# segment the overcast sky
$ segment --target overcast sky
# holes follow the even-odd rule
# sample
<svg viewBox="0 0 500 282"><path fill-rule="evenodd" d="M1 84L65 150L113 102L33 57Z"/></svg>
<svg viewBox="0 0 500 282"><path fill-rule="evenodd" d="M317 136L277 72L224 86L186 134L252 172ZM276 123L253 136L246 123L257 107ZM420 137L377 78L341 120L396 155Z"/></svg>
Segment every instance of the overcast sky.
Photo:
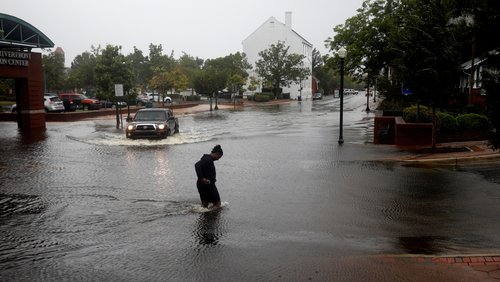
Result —
<svg viewBox="0 0 500 282"><path fill-rule="evenodd" d="M324 41L333 35L333 27L344 22L348 18L356 14L356 10L361 7L363 0L251 0L247 1L229 0L143 0L137 1L123 0L2 0L0 12L17 17L33 25L53 41L56 47L62 47L66 56L66 66L70 65L75 56L91 49L92 45L96 46L110 44L122 46L122 53L126 55L132 52L134 45L146 55L150 52L148 48L150 43L163 45L164 55L173 51L176 59L184 53L204 59L222 57L242 50L242 41L272 16L284 24L286 11L292 11L292 28L311 43L323 54L329 52L324 46Z"/></svg>

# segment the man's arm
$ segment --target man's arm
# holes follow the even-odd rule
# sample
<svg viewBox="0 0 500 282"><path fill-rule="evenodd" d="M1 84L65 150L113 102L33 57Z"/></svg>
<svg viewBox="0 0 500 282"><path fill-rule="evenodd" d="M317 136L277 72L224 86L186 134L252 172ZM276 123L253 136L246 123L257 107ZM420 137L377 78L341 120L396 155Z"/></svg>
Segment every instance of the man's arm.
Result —
<svg viewBox="0 0 500 282"><path fill-rule="evenodd" d="M202 160L199 160L195 165L195 169L198 179L198 181L202 183L203 184L210 184L210 180L208 180L205 176L205 172L206 162Z"/></svg>

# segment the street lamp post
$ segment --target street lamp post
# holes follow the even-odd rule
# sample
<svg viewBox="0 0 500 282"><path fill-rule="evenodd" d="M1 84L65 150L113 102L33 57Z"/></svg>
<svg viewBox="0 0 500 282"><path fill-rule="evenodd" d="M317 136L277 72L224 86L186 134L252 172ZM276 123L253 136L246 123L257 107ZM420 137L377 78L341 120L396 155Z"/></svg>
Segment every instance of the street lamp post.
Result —
<svg viewBox="0 0 500 282"><path fill-rule="evenodd" d="M365 73L363 76L367 85L366 92L366 110L364 111L369 112L370 112L369 104L370 90L370 80L369 73Z"/></svg>
<svg viewBox="0 0 500 282"><path fill-rule="evenodd" d="M366 95L367 99L366 106L366 110L364 111L369 112L370 112L369 104L370 92L370 86L369 77L368 75L367 91Z"/></svg>
<svg viewBox="0 0 500 282"><path fill-rule="evenodd" d="M340 59L340 87L339 91L340 101L340 124L339 137L338 144L342 144L344 143L343 136L343 110L344 82L344 60L346 56L347 50L343 47L341 47L337 52Z"/></svg>

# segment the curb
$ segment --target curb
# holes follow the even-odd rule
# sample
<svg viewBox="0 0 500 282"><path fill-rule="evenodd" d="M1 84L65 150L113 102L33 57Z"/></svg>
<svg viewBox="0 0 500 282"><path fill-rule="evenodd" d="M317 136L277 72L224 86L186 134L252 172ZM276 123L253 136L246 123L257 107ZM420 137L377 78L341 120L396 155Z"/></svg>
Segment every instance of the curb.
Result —
<svg viewBox="0 0 500 282"><path fill-rule="evenodd" d="M411 159L401 160L406 163L424 164L435 165L453 165L466 164L475 162L475 163L483 161L485 162L492 161L500 160L500 153L494 153L490 154L471 156L465 156L445 157L441 158Z"/></svg>

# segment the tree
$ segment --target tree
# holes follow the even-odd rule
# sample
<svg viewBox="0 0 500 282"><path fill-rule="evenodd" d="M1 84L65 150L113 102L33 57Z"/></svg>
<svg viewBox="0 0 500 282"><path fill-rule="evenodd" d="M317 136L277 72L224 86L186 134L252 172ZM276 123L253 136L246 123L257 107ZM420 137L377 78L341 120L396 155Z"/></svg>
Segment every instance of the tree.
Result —
<svg viewBox="0 0 500 282"><path fill-rule="evenodd" d="M248 76L248 70L253 67L248 63L245 53L236 52L238 53L228 55L228 56L212 59L206 60L206 61L203 67L204 70L212 72L217 72L220 76L223 81L225 88L232 92L234 86L238 92L242 90Z"/></svg>
<svg viewBox="0 0 500 282"><path fill-rule="evenodd" d="M310 73L309 69L303 66L304 55L298 54L288 53L290 46L285 46L283 42L278 41L278 44L273 44L267 49L259 52L260 59L256 63L256 70L259 76L265 80L270 82L273 84L275 91L275 97L277 97L279 93L279 88L282 86L289 86L293 83L297 83L309 75Z"/></svg>
<svg viewBox="0 0 500 282"><path fill-rule="evenodd" d="M244 92L244 88L243 87L246 83L246 78L245 78L239 74L234 74L228 78L226 82L226 89L227 89L232 92L234 91L238 93L242 93Z"/></svg>
<svg viewBox="0 0 500 282"><path fill-rule="evenodd" d="M91 52L86 51L79 55L77 55L71 64L71 67L68 80L68 84L73 88L85 89L86 93L92 92L95 87L94 75L94 71L96 64L96 59L100 54L100 47L95 48L93 45L91 48Z"/></svg>
<svg viewBox="0 0 500 282"><path fill-rule="evenodd" d="M442 105L448 101L450 96L455 90L455 81L461 62L457 43L452 36L446 11L446 7L439 1L426 2L422 1L406 1L400 7L400 13L406 15L399 18L400 25L404 30L393 36L394 48L399 47L393 62L396 75L400 81L405 82L413 91L417 98L431 102L435 105Z"/></svg>
<svg viewBox="0 0 500 282"><path fill-rule="evenodd" d="M195 91L198 93L208 95L210 98L210 109L212 112L212 99L217 92L222 91L225 87L226 79L225 81L226 75L222 72L218 71L206 70L204 69L199 72L195 78L194 83Z"/></svg>
<svg viewBox="0 0 500 282"><path fill-rule="evenodd" d="M187 87L193 89L194 87L194 81L196 76L198 72L202 67L204 60L197 57L196 58L185 53L183 53L183 55L179 58L178 63L178 65L186 76L188 80L187 85Z"/></svg>
<svg viewBox="0 0 500 282"><path fill-rule="evenodd" d="M133 76L130 64L121 52L121 46L107 45L100 55L97 57L95 69L95 81L98 92L98 96L102 99L111 99L114 95L115 84L123 84L125 94L131 90Z"/></svg>
<svg viewBox="0 0 500 282"><path fill-rule="evenodd" d="M368 83L372 83L383 71L388 79L389 68L391 72L390 83L385 85L389 87L386 94L393 93L396 98L401 96L399 90L403 84L412 90L416 99L425 100L438 104L444 103L454 91L456 75L461 62L459 53L457 51L458 45L449 22L449 7L445 5L445 1L435 1L413 0L404 1L388 0L366 0L356 16L347 19L346 24L335 27L336 36L328 41L332 51L341 46L346 46L348 53L346 60L346 66L350 73L362 78L365 73L369 79Z"/></svg>
<svg viewBox="0 0 500 282"><path fill-rule="evenodd" d="M152 71L150 62L147 56L144 56L142 51L138 49L134 45L134 51L125 58L130 62L133 75L133 87L139 88L139 89L143 90L147 88L148 84L152 77Z"/></svg>
<svg viewBox="0 0 500 282"><path fill-rule="evenodd" d="M491 133L489 146L495 150L500 149L500 115L498 114L500 111L500 72L498 72L499 67L490 69L486 69L483 74L484 79L483 86L486 91L487 103L487 112L489 116L491 125L493 129ZM492 52L488 58L488 63L494 66L500 66L500 53L496 52Z"/></svg>
<svg viewBox="0 0 500 282"><path fill-rule="evenodd" d="M149 47L149 58L151 66L152 74L154 75L162 72L169 71L173 69L175 65L175 60L173 57L173 50L170 56L164 55L163 52L163 48L161 44L159 45L150 44Z"/></svg>
<svg viewBox="0 0 500 282"><path fill-rule="evenodd" d="M227 56L214 59L210 59L206 60L204 65L204 69L211 70L215 70L225 73L226 77L228 78L236 74L240 75L242 77L247 78L248 74L247 70L251 69L252 67L248 62L245 54L238 52Z"/></svg>
<svg viewBox="0 0 500 282"><path fill-rule="evenodd" d="M50 52L49 54L43 56L42 62L44 71L45 81L45 89L50 92L55 92L63 90L66 77L64 63L64 55L54 52Z"/></svg>
<svg viewBox="0 0 500 282"><path fill-rule="evenodd" d="M151 79L150 83L150 87L158 92L162 96L162 102L168 92L168 91L174 89L178 91L182 91L186 88L188 84L188 80L187 76L182 73L181 67L176 67L175 69L170 71L164 72L157 74Z"/></svg>
<svg viewBox="0 0 500 282"><path fill-rule="evenodd" d="M317 90L322 90L324 94L334 93L335 88L337 88L339 84L339 78L336 72L337 68L333 68L325 62L329 60L328 56L322 57L320 52L316 49L313 49L312 56L312 75L320 81L320 89Z"/></svg>
<svg viewBox="0 0 500 282"><path fill-rule="evenodd" d="M374 83L374 79L383 71L388 77L389 68L393 66L396 51L400 49L397 41L392 37L405 29L397 24L400 15L399 4L402 1L388 0L368 0L364 2L356 15L346 20L344 24L334 27L335 37L326 39L326 43L334 53L343 46L349 51L345 60L345 68L350 75L360 80L367 74L372 80L367 83ZM337 71L339 63L337 56L325 58L328 67ZM390 89L386 89L386 94L390 94ZM400 87L398 82L394 82L398 88Z"/></svg>
<svg viewBox="0 0 500 282"><path fill-rule="evenodd" d="M255 91L260 83L260 82L257 77L253 76L250 76L249 81L248 90L251 91Z"/></svg>

